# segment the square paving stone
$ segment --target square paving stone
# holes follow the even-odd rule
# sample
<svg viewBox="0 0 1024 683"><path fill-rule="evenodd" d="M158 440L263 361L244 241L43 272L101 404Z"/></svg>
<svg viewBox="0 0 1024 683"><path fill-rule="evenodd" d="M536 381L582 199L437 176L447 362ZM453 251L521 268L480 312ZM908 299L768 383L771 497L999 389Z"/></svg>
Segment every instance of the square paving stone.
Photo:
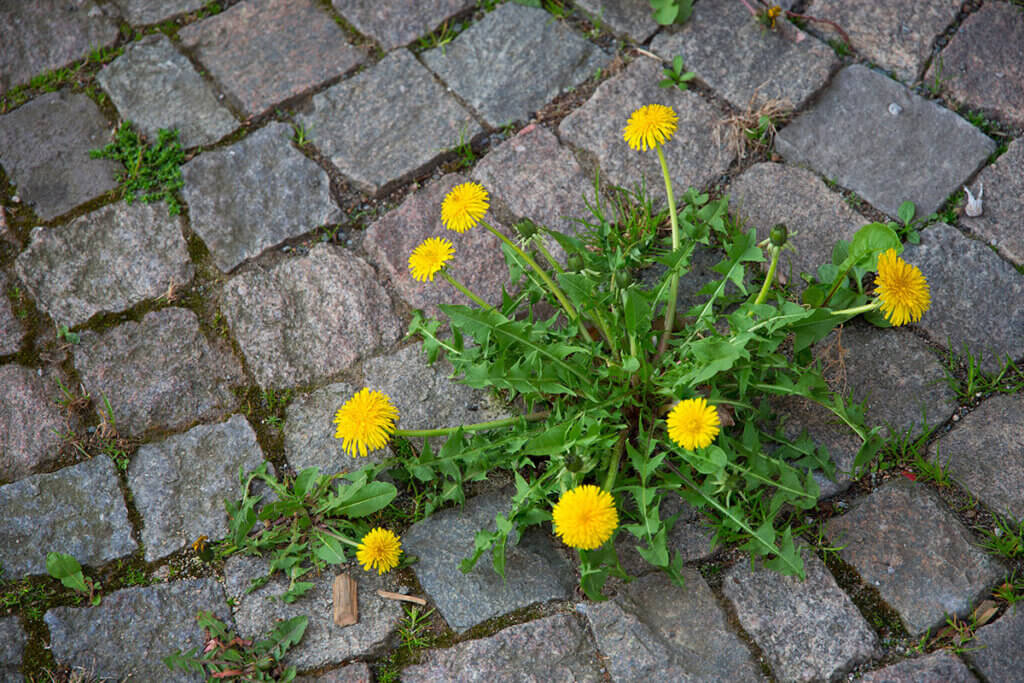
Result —
<svg viewBox="0 0 1024 683"><path fill-rule="evenodd" d="M988 398L961 420L956 429L930 445L930 460L951 470L953 477L990 508L1001 514L1024 520L1024 436L1024 395L1018 394Z"/></svg>
<svg viewBox="0 0 1024 683"><path fill-rule="evenodd" d="M859 679L862 683L973 683L977 680L961 660L947 650L940 650L931 654L914 659L906 660L866 674Z"/></svg>
<svg viewBox="0 0 1024 683"><path fill-rule="evenodd" d="M663 572L655 572L623 586L613 600L600 603L585 603L581 607L588 620L613 681L753 681L764 679L748 647L728 626L728 617L698 571L684 567L685 588L679 588Z"/></svg>
<svg viewBox="0 0 1024 683"><path fill-rule="evenodd" d="M407 667L401 671L401 680L407 683L425 683L439 681L540 681L553 680L597 683L606 679L591 637L571 614L557 614L507 628L492 636L460 643L450 648L425 651L421 663Z"/></svg>
<svg viewBox="0 0 1024 683"><path fill-rule="evenodd" d="M198 625L196 616L199 611L209 611L233 629L223 590L215 578L203 578L144 587L125 588L104 596L100 606L83 608L59 607L47 611L44 618L50 633L50 648L58 665L84 669L99 679L173 682L202 680L202 676L169 669L163 662L164 657L175 652L201 648L205 643L205 633Z"/></svg>
<svg viewBox="0 0 1024 683"><path fill-rule="evenodd" d="M483 129L407 50L401 49L391 53L374 66L314 96L312 112L298 116L298 122L309 130L312 143L361 190L379 196L405 180L422 172L439 159L446 151L477 136Z"/></svg>
<svg viewBox="0 0 1024 683"><path fill-rule="evenodd" d="M0 404L0 480L15 480L55 464L64 443L63 435L72 430L75 425L60 408L55 399L61 394L54 379L41 377L35 370L16 364L0 365L0 394L4 399Z"/></svg>
<svg viewBox="0 0 1024 683"><path fill-rule="evenodd" d="M307 255L287 260L268 270L254 269L236 276L224 285L221 302L224 314L258 383L265 388L281 388L315 383L340 373L361 358L395 342L400 334L400 322L392 310L389 298L369 265L343 248L318 243Z"/></svg>
<svg viewBox="0 0 1024 683"><path fill-rule="evenodd" d="M158 129L178 129L180 144L185 148L215 142L236 128L238 124L228 109L218 103L217 96L184 55L178 52L167 37L160 33L143 38L127 47L124 53L100 71L96 78L108 94L124 120L129 120L151 141L157 140Z"/></svg>
<svg viewBox="0 0 1024 683"><path fill-rule="evenodd" d="M677 56L682 56L686 69L693 72L739 111L744 111L752 104L769 100L783 100L798 110L817 91L823 87L840 62L831 48L805 34L788 21L778 21L776 30L767 30L754 20L744 4L730 0L705 0L696 5L693 15L679 32L662 32L651 43L651 49L669 63Z"/></svg>
<svg viewBox="0 0 1024 683"><path fill-rule="evenodd" d="M841 70L815 105L780 131L776 137L776 150L790 163L805 164L844 187L853 190L875 207L895 217L901 202L908 200L915 202L918 215L927 215L938 210L946 199L983 165L995 148L994 142L965 120L948 110L913 93L901 84L861 65L854 65Z"/></svg>
<svg viewBox="0 0 1024 683"><path fill-rule="evenodd" d="M722 114L692 90L681 93L677 88L663 89L657 85L663 77L661 63L648 58L637 58L625 71L601 84L586 103L563 120L559 126L559 135L562 141L593 155L599 164L602 179L616 185L632 189L645 178L648 193L654 197L656 205L664 206L664 183L657 155L652 149L642 152L631 149L624 139L623 131L632 113L646 104L660 104L672 107L679 117L678 126L674 136L663 148L676 195L680 196L690 186L702 188L717 179L728 169L735 155L713 143L714 126Z"/></svg>
<svg viewBox="0 0 1024 683"><path fill-rule="evenodd" d="M977 187L983 187L983 214L978 217L961 216L960 222L963 226L984 239L1002 255L1018 266L1024 266L1024 232L1021 228L1024 223L1024 139L1019 139L1010 143L1008 150L993 163L982 170L978 177Z"/></svg>
<svg viewBox="0 0 1024 683"><path fill-rule="evenodd" d="M779 680L796 681L827 680L869 660L877 654L877 636L816 555L804 549L802 553L807 577L805 581L767 569L752 571L749 562L739 561L724 577L723 592L734 608L741 625L764 653L773 672Z"/></svg>
<svg viewBox="0 0 1024 683"><path fill-rule="evenodd" d="M0 618L0 681L7 683L19 683L24 680L21 673L24 649L28 638L17 616Z"/></svg>
<svg viewBox="0 0 1024 683"><path fill-rule="evenodd" d="M805 281L799 276L803 273L816 274L818 266L832 263L832 248L838 240L850 240L859 228L870 221L848 207L840 195L832 192L816 175L805 169L777 163L759 163L751 167L733 181L729 188L731 209L733 214L744 220L745 228L756 227L759 240L766 239L771 228L778 223L785 223L789 230L790 242L797 251L785 250L780 258L779 269L794 292L799 293L806 287Z"/></svg>
<svg viewBox="0 0 1024 683"><path fill-rule="evenodd" d="M1013 682L1024 680L1024 670L1021 666L1021 645L1024 641L1024 609L1018 604L1007 608L1006 612L997 620L977 630L975 639L969 645L965 657L986 680Z"/></svg>
<svg viewBox="0 0 1024 683"><path fill-rule="evenodd" d="M849 36L854 48L870 61L886 69L892 70L900 80L910 82L917 78L931 54L934 41L957 17L961 4L958 0L889 0L885 2L870 0L812 0L806 11L811 15L830 19L843 28ZM839 38L838 33L829 31L826 24L816 23L814 27L827 33L830 37Z"/></svg>
<svg viewBox="0 0 1024 683"><path fill-rule="evenodd" d="M334 21L311 0L258 0L233 6L222 13L183 28L178 34L183 45L190 49L242 111L250 116L262 114L282 101L303 93L332 78L342 75L364 60L364 55L346 42L344 33Z"/></svg>
<svg viewBox="0 0 1024 683"><path fill-rule="evenodd" d="M1024 80L1024 12L1020 6L996 2L984 5L965 19L948 45L932 63L924 80L925 84L932 84L938 79L944 91L966 106L991 112L1008 123L1020 127L1024 126L1024 89L1020 85Z"/></svg>
<svg viewBox="0 0 1024 683"><path fill-rule="evenodd" d="M921 269L930 286L931 306L917 325L933 341L949 348L956 353L962 353L965 346L977 359L980 355L982 370L996 373L1007 356L1013 361L1024 357L1024 276L980 242L967 238L955 228L939 223L922 232L920 244L906 246L902 258Z"/></svg>
<svg viewBox="0 0 1024 683"><path fill-rule="evenodd" d="M0 72L0 94L19 84L27 82L32 77L68 64L87 55L92 48L110 45L119 37L116 17L104 6L92 0L78 0L72 3L65 0L5 0L0 6L0 34L3 38L3 68Z"/></svg>
<svg viewBox="0 0 1024 683"><path fill-rule="evenodd" d="M73 348L74 363L100 415L105 411L104 398L110 403L118 432L125 436L138 436L152 430L177 430L190 427L197 422L222 419L237 407L237 398L230 389L245 383L239 362L221 345L211 345L200 331L196 315L191 311L179 308L168 308L146 314L140 322L129 321L103 333L88 331L82 333L80 343Z"/></svg>
<svg viewBox="0 0 1024 683"><path fill-rule="evenodd" d="M97 106L85 95L63 90L45 94L9 113L0 117L0 164L24 201L28 202L40 219L47 221L63 214L80 205L117 187L115 175L122 167L112 160L90 158L89 151L102 147L109 142L110 132L105 118Z"/></svg>
<svg viewBox="0 0 1024 683"><path fill-rule="evenodd" d="M542 9L508 3L498 7L446 45L422 53L421 58L426 66L431 69L494 128L516 121L525 121L537 110L560 93L583 82L609 61L608 55L569 28L568 23L557 21Z"/></svg>
<svg viewBox="0 0 1024 683"><path fill-rule="evenodd" d="M404 552L420 557L412 567L417 578L444 618L455 631L462 633L479 623L543 601L570 598L576 585L572 570L559 553L550 537L536 527L527 531L517 545L507 544L504 579L494 571L489 552L482 555L472 571L464 573L459 570L460 561L473 555L475 534L482 529L493 529L495 515L508 513L512 491L508 490L478 496L469 500L461 507L445 509L412 526L402 538Z"/></svg>
<svg viewBox="0 0 1024 683"><path fill-rule="evenodd" d="M948 615L968 615L976 601L984 597L1006 572L999 564L974 545L969 532L957 521L956 517L921 484L898 479L881 487L857 503L843 516L833 518L827 523L826 532L833 545L844 546L840 553L842 559L856 569L865 583L876 588L883 599L896 610L910 635L915 638L929 629L943 625Z"/></svg>
<svg viewBox="0 0 1024 683"><path fill-rule="evenodd" d="M266 576L269 566L269 560L240 555L229 558L224 567L225 591L230 599L235 599L234 616L240 636L247 638L262 637L272 629L277 621L304 615L309 618L309 623L301 641L290 649L284 659L285 664L305 670L338 664L357 657L366 658L377 655L388 646L405 614L400 602L379 597L375 591L379 589L393 591L398 587L390 584L390 578L356 568L345 569L358 583L359 623L341 628L333 623L332 602L332 587L337 567L329 567L322 573L311 572L302 578L315 584L304 596L289 604L273 598L287 591L289 581L279 572L263 586L247 594L252 580Z"/></svg>
<svg viewBox="0 0 1024 683"><path fill-rule="evenodd" d="M82 565L97 566L114 559L130 555L137 548L119 485L115 466L108 457L99 456L53 473L36 475L0 487L0 517L4 522L0 527L0 560L7 578L15 579L25 575L46 573L46 552L57 550L74 556Z"/></svg>
<svg viewBox="0 0 1024 683"><path fill-rule="evenodd" d="M15 312L12 302L16 285L4 273L0 271L0 356L17 353L18 352L27 333L26 325Z"/></svg>
<svg viewBox="0 0 1024 683"><path fill-rule="evenodd" d="M16 260L18 275L36 299L40 309L52 317L56 324L72 327L86 322L97 313L123 311L148 299L156 299L172 287L188 284L195 273L182 234L183 218L169 216L165 204L136 202L130 205L119 201L78 218L64 227L33 229L30 245Z"/></svg>
<svg viewBox="0 0 1024 683"><path fill-rule="evenodd" d="M293 131L286 123L274 122L232 145L199 155L183 166L184 196L189 206L192 227L210 249L214 262L220 270L228 272L244 261L285 240L313 230L318 226L337 221L341 214L330 198L329 179L325 171L288 143Z"/></svg>
<svg viewBox="0 0 1024 683"><path fill-rule="evenodd" d="M575 4L584 10L592 19L594 25L628 37L638 44L645 43L660 27L653 19L651 6L647 0L578 0Z"/></svg>
<svg viewBox="0 0 1024 683"><path fill-rule="evenodd" d="M445 229L441 221L441 208L444 197L454 186L469 181L465 177L450 173L412 193L398 208L390 212L371 225L364 236L363 245L368 257L395 289L399 296L413 308L423 309L429 317L445 319L438 304L471 304L466 297L439 276L434 281L420 282L413 279L408 266L409 256L415 248L427 238L440 236L452 242L456 253L446 268L450 274L487 302L499 306L503 287L508 281L508 272L498 238L480 225L462 234ZM491 211L484 219L511 239L516 234L495 220Z"/></svg>
<svg viewBox="0 0 1024 683"><path fill-rule="evenodd" d="M264 459L254 432L244 417L235 415L221 424L197 426L185 433L141 446L131 462L128 473L128 484L143 524L141 535L147 563L158 560L188 545L203 534L213 542L228 535L228 522L224 506L225 500L236 500L243 494L237 478L240 468L245 472L253 471Z"/></svg>
<svg viewBox="0 0 1024 683"><path fill-rule="evenodd" d="M368 665L361 662L355 662L350 664L327 672L316 676L298 676L294 679L296 683L371 683L373 676Z"/></svg>
<svg viewBox="0 0 1024 683"><path fill-rule="evenodd" d="M123 17L132 25L149 24L157 23L174 16L202 8L207 3L203 0L112 0L120 8Z"/></svg>
<svg viewBox="0 0 1024 683"><path fill-rule="evenodd" d="M331 0L335 9L360 32L373 38L387 51L405 45L439 27L451 17L477 6L473 0L390 0L384 3L377 0Z"/></svg>

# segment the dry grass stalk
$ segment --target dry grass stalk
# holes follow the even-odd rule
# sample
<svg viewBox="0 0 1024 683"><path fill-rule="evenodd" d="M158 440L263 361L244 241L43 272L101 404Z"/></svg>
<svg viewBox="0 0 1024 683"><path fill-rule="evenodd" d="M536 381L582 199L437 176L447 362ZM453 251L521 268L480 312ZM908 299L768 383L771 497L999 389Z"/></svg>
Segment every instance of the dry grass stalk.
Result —
<svg viewBox="0 0 1024 683"><path fill-rule="evenodd" d="M741 159L745 159L748 153L772 147L777 130L776 126L788 120L794 110L792 104L787 99L761 98L758 93L763 84L751 96L745 111L724 118L716 122L713 137L715 144L719 146L724 144ZM767 126L761 131L762 117L767 117Z"/></svg>

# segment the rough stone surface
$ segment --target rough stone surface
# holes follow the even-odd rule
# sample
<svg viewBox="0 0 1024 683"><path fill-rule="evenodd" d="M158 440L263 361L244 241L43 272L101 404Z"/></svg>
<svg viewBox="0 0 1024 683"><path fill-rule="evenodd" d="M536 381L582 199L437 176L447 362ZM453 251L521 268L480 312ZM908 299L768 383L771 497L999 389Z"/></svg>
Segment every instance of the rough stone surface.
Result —
<svg viewBox="0 0 1024 683"><path fill-rule="evenodd" d="M184 196L190 208L192 228L206 243L218 268L226 272L284 240L314 230L317 226L336 221L341 215L330 196L328 176L317 164L292 147L288 141L293 133L289 124L272 123L231 146L202 154L183 166Z"/></svg>
<svg viewBox="0 0 1024 683"><path fill-rule="evenodd" d="M150 140L157 140L158 129L179 129L179 143L186 148L215 142L237 127L237 123L229 111L218 103L217 97L185 56L177 51L166 36L158 33L144 38L128 46L123 54L101 70L96 77L124 119L129 120Z"/></svg>
<svg viewBox="0 0 1024 683"><path fill-rule="evenodd" d="M283 594L287 590L288 580L279 572L261 588L246 595L251 580L267 575L269 561L247 556L234 556L225 563L225 593L238 602L233 614L241 637L260 637L271 629L277 621L303 615L309 616L309 623L301 642L289 650L283 661L302 670L336 664L358 657L372 657L387 646L405 613L399 602L381 598L374 593L378 589L395 590L394 586L386 585L386 578L357 568L348 570L358 582L359 623L351 626L339 627L333 623L332 607L332 585L336 572L330 567L318 576L314 572L302 578L315 584L303 597L290 604L270 598Z"/></svg>
<svg viewBox="0 0 1024 683"><path fill-rule="evenodd" d="M790 241L797 251L785 250L780 258L779 271L796 292L803 291L805 284L800 273L816 274L818 266L831 263L833 246L840 239L849 241L860 227L869 221L849 208L840 195L831 192L821 180L811 172L801 168L773 163L758 163L747 170L729 186L731 211L745 222L745 228L756 227L759 240L766 239L771 228L777 223L785 223L789 229Z"/></svg>
<svg viewBox="0 0 1024 683"><path fill-rule="evenodd" d="M221 419L233 410L238 403L230 387L243 385L244 380L239 362L220 346L211 345L200 332L196 315L187 309L170 308L146 314L140 322L128 321L104 333L88 331L81 333L81 342L73 348L75 364L90 395L102 399L96 403L101 414L104 409L102 396L110 402L118 432L123 435L140 435L149 430L186 428L197 422Z"/></svg>
<svg viewBox="0 0 1024 683"><path fill-rule="evenodd" d="M816 354L824 366L826 379L834 390L844 394L849 390L854 401L866 401L868 424L885 426L885 432L898 434L927 426L934 427L946 421L957 408L956 395L944 381L945 372L941 364L922 341L907 330L877 328L857 320L846 323L839 331L835 331L816 346Z"/></svg>
<svg viewBox="0 0 1024 683"><path fill-rule="evenodd" d="M748 648L728 627L726 615L698 571L684 568L685 588L679 588L663 572L655 572L624 586L614 600L600 603L585 603L583 607L613 681L669 680L676 681L755 681L763 678Z"/></svg>
<svg viewBox="0 0 1024 683"><path fill-rule="evenodd" d="M103 312L120 312L146 300L158 298L173 286L187 285L195 274L182 233L183 219L169 216L166 204L136 202L130 205L119 201L80 217L65 226L54 228L35 228L28 248L17 258L17 273L36 299L40 309L50 315L56 324L72 327L87 322L93 315Z"/></svg>
<svg viewBox="0 0 1024 683"><path fill-rule="evenodd" d="M736 611L740 624L762 650L773 672L779 680L800 681L828 679L870 659L877 651L877 637L846 594L839 588L831 574L813 553L804 550L803 555L807 577L804 581L766 569L751 571L749 562L738 562L724 577L723 592Z"/></svg>
<svg viewBox="0 0 1024 683"><path fill-rule="evenodd" d="M906 660L866 674L859 679L862 683L973 683L977 680L960 659L948 651L940 650L931 654L915 659Z"/></svg>
<svg viewBox="0 0 1024 683"><path fill-rule="evenodd" d="M541 9L508 3L500 6L443 47L425 51L421 56L425 65L436 73L492 127L500 127L511 122L524 120L561 92L586 80L607 63L608 56L575 32L565 22L553 21L551 15Z"/></svg>
<svg viewBox="0 0 1024 683"><path fill-rule="evenodd" d="M45 221L61 215L81 204L117 187L115 173L122 167L113 160L90 159L89 150L105 146L110 141L106 119L96 105L85 95L62 91L45 94L9 113L0 117L0 162L10 181L17 186L20 197L31 205L38 217Z"/></svg>
<svg viewBox="0 0 1024 683"><path fill-rule="evenodd" d="M373 38L387 51L405 45L439 27L451 17L476 6L473 0L394 0L384 3L374 0L332 0L333 7L359 31Z"/></svg>
<svg viewBox="0 0 1024 683"><path fill-rule="evenodd" d="M778 21L776 30L767 30L751 18L749 11L742 4L728 0L706 0L695 6L693 15L679 32L662 32L651 43L652 50L670 63L676 55L682 56L685 66L741 112L751 105L768 100L782 100L799 109L814 93L825 85L832 71L840 65L832 48L805 34L788 21Z"/></svg>
<svg viewBox="0 0 1024 683"><path fill-rule="evenodd" d="M1016 519L1024 519L1024 441L1021 436L1024 431L1024 395L1019 394L998 396L986 400L963 419L956 429L930 445L930 460L950 469L954 478L989 507L1003 515L1009 515Z"/></svg>
<svg viewBox="0 0 1024 683"><path fill-rule="evenodd" d="M4 522L0 527L0 561L8 578L17 578L27 574L44 574L46 553L55 549L73 556L82 564L95 566L133 552L137 546L131 535L131 527L113 463L106 456L98 456L90 460L49 474L35 475L0 488L0 517Z"/></svg>
<svg viewBox="0 0 1024 683"><path fill-rule="evenodd" d="M29 81L32 77L62 66L87 55L91 49L112 44L118 37L116 18L103 6L93 0L70 2L63 0L36 0L28 3L16 0L0 4L0 35L4 36L3 55L3 67L0 71L0 94L19 84ZM0 143L0 150L6 146Z"/></svg>
<svg viewBox="0 0 1024 683"><path fill-rule="evenodd" d="M969 533L944 506L934 499L925 486L903 479L898 479L881 487L855 505L844 516L832 518L825 528L831 543L845 546L840 552L842 559L856 569L865 583L877 588L881 597L898 612L909 634L913 637L944 623L946 615L967 615L977 600L984 596L1004 573L1004 569L974 544Z"/></svg>
<svg viewBox="0 0 1024 683"><path fill-rule="evenodd" d="M437 681L449 681L458 682L511 680L522 681L550 681L597 682L605 680L599 658L592 639L576 618L569 614L557 614L507 628L490 637L460 643L450 648L426 651L423 663L403 668L401 680L407 683L425 683Z"/></svg>
<svg viewBox="0 0 1024 683"><path fill-rule="evenodd" d="M32 369L14 364L0 366L0 396L4 397L0 404L0 480L16 480L54 464L63 443L62 435L70 429L68 418L56 403L59 390L55 383L49 384Z"/></svg>
<svg viewBox="0 0 1024 683"><path fill-rule="evenodd" d="M680 92L677 88L663 89L657 85L663 77L661 64L654 60L643 58L635 61L623 72L601 84L585 104L565 118L558 127L562 141L592 154L600 165L602 179L623 187L633 188L645 177L649 193L664 206L662 174L657 154L650 150L643 152L631 149L623 138L623 129L634 111L645 104L660 104L672 107L679 118L676 133L663 149L676 192L680 193L690 186L701 188L715 180L728 169L734 156L722 146L716 146L713 141L714 125L723 115L693 91Z"/></svg>
<svg viewBox="0 0 1024 683"><path fill-rule="evenodd" d="M295 678L295 683L370 683L373 679L371 671L367 664L360 662L356 662L316 676L299 676Z"/></svg>
<svg viewBox="0 0 1024 683"><path fill-rule="evenodd" d="M25 325L20 321L12 306L13 286L12 281L4 273L0 271L0 356L16 353L20 349L27 332Z"/></svg>
<svg viewBox="0 0 1024 683"><path fill-rule="evenodd" d="M978 217L961 216L960 222L963 226L984 239L1002 255L1019 266L1024 266L1024 230L1019 229L1024 220L1024 140L1017 140L1010 143L1007 151L979 174L975 190L984 187L983 204L983 214Z"/></svg>
<svg viewBox="0 0 1024 683"><path fill-rule="evenodd" d="M783 428L786 437L793 440L799 439L805 431L815 445L826 448L835 468L834 480L829 478L820 470L815 470L813 476L820 488L819 499L829 497L847 489L854 482L851 475L856 456L862 444L860 437L829 410L814 402L804 398L795 396L776 399L772 403L781 419L785 420Z"/></svg>
<svg viewBox="0 0 1024 683"><path fill-rule="evenodd" d="M987 681L1001 681L1014 682L1022 680L1021 657L1021 643L1024 643L1024 609L1018 605L1010 607L997 621L977 629L975 638L970 644L970 648L965 657Z"/></svg>
<svg viewBox="0 0 1024 683"><path fill-rule="evenodd" d="M183 45L190 49L242 111L249 115L260 115L277 104L347 72L363 60L362 53L348 44L340 27L311 0L261 0L236 5L206 20L185 27L178 33Z"/></svg>
<svg viewBox="0 0 1024 683"><path fill-rule="evenodd" d="M569 567L558 553L550 538L537 528L530 529L515 547L510 543L506 549L505 580L493 570L490 553L483 554L472 571L463 574L459 568L461 560L472 555L475 535L481 529L493 529L495 514L507 513L511 491L475 496L462 507L443 510L414 525L403 536L403 550L421 559L412 567L419 581L449 625L460 633L483 621L535 603L555 599L568 599L572 594L575 582Z"/></svg>
<svg viewBox="0 0 1024 683"><path fill-rule="evenodd" d="M836 0L813 0L806 11L814 16L826 17L843 27L849 36L855 50L875 64L892 71L902 80L909 82L917 78L931 53L934 40L956 19L961 3L957 0L892 0L882 3L866 1ZM838 33L830 32L824 24L814 25L831 37L839 38Z"/></svg>
<svg viewBox="0 0 1024 683"><path fill-rule="evenodd" d="M361 191L382 195L400 182L417 174L432 164L447 150L472 139L483 130L480 126L411 54L408 50L401 49L389 54L376 65L314 96L312 112L298 116L299 123L311 131L311 140Z"/></svg>
<svg viewBox="0 0 1024 683"><path fill-rule="evenodd" d="M415 247L429 237L440 235L454 243L455 255L447 267L449 273L483 299L494 305L500 305L502 286L508 282L508 273L498 239L484 228L478 227L461 234L448 231L441 222L441 205L446 194L455 186L469 180L457 174L449 174L411 194L401 206L385 215L367 229L363 244L369 258L388 280L401 298L413 308L424 310L429 317L442 317L438 304L470 304L466 297L439 276L432 282L419 282L413 279L408 267L409 256ZM490 212L484 220L511 238L515 233L494 220Z"/></svg>
<svg viewBox="0 0 1024 683"><path fill-rule="evenodd" d="M933 341L962 354L965 345L988 373L998 371L1006 357L1015 360L1024 357L1024 277L982 243L968 238L954 228L944 224L937 224L922 232L919 245L907 245L901 257L921 269L930 286L931 306L917 325Z"/></svg>
<svg viewBox="0 0 1024 683"><path fill-rule="evenodd" d="M222 424L197 426L183 434L173 436L161 441L143 445L132 460L128 472L128 484L143 523L141 535L147 563L158 560L186 546L202 534L212 541L225 537L229 530L223 502L241 497L238 475L240 468L246 472L253 470L263 461L263 455L252 429L242 415L234 415Z"/></svg>
<svg viewBox="0 0 1024 683"><path fill-rule="evenodd" d="M596 19L595 24L619 34L626 35L638 44L644 43L659 29L659 25L652 19L652 8L647 0L580 0L576 4L592 17Z"/></svg>
<svg viewBox="0 0 1024 683"><path fill-rule="evenodd" d="M284 387L313 383L339 373L364 356L397 340L400 334L400 322L392 311L387 294L377 282L372 268L359 258L338 247L319 243L307 255L285 261L268 271L253 269L225 283L222 303L225 316L258 382L264 387Z"/></svg>
<svg viewBox="0 0 1024 683"><path fill-rule="evenodd" d="M938 210L947 197L980 167L995 148L995 143L976 128L952 112L915 94L900 84L861 65L853 65L840 71L815 106L782 129L776 137L776 150L790 163L807 164L823 175L856 192L873 206L895 217L899 206L905 200L914 201L919 215L927 215Z"/></svg>
<svg viewBox="0 0 1024 683"><path fill-rule="evenodd" d="M162 681L202 681L202 676L169 669L162 660L167 654L203 646L205 636L196 619L198 611L209 611L232 627L223 589L215 579L195 579L144 587L125 588L104 596L100 606L83 608L59 607L47 611L44 618L50 632L50 648L58 664L84 669L99 679Z"/></svg>
<svg viewBox="0 0 1024 683"><path fill-rule="evenodd" d="M1024 126L1024 90L1019 86L1024 80L1024 14L1020 7L1004 3L990 3L968 16L959 27L949 44L932 63L924 80L932 84L937 77L945 90L956 100L973 109L986 110L1013 125Z"/></svg>
<svg viewBox="0 0 1024 683"><path fill-rule="evenodd" d="M669 553L674 557L677 552L684 562L691 562L709 557L714 551L711 546L713 534L698 510L685 502L675 493L666 493L659 508L661 518L665 520L674 515L680 515L666 538ZM640 555L636 548L644 547L644 543L630 534L621 532L615 545L621 565L630 575L638 575L650 571L654 568Z"/></svg>
<svg viewBox="0 0 1024 683"><path fill-rule="evenodd" d="M202 8L206 3L202 0L114 0L115 5L119 7L124 18L132 25L157 23L176 15Z"/></svg>
<svg viewBox="0 0 1024 683"><path fill-rule="evenodd" d="M19 683L24 680L21 674L22 660L27 637L25 632L16 616L0 618L0 683Z"/></svg>

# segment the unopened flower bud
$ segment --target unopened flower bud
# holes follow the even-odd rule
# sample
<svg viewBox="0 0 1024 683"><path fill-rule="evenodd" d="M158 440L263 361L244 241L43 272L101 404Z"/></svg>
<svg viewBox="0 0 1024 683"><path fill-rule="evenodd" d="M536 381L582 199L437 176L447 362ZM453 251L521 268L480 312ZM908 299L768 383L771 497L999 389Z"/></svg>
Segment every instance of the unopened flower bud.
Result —
<svg viewBox="0 0 1024 683"><path fill-rule="evenodd" d="M524 239L528 239L537 233L537 227L529 218L525 218L514 225L515 228Z"/></svg>
<svg viewBox="0 0 1024 683"><path fill-rule="evenodd" d="M776 247L781 247L786 244L788 236L788 229L786 225L782 223L778 223L772 227L769 234L769 238L772 245Z"/></svg>

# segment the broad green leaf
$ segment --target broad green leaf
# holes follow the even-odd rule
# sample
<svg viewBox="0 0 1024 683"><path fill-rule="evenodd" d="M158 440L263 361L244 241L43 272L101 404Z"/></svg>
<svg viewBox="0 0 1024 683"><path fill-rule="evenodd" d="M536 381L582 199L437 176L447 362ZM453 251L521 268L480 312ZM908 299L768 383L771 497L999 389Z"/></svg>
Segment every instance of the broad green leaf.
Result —
<svg viewBox="0 0 1024 683"><path fill-rule="evenodd" d="M914 202L908 200L901 204L898 209L897 215L904 225L909 225L915 214L916 210Z"/></svg>
<svg viewBox="0 0 1024 683"><path fill-rule="evenodd" d="M302 615L278 623L270 635L269 640L270 645L263 650L273 655L275 659L280 660L289 649L300 642L308 625L308 616Z"/></svg>
<svg viewBox="0 0 1024 683"><path fill-rule="evenodd" d="M394 485L388 482L374 481L357 488L355 484L350 485L341 489L356 489L333 508L333 514L340 516L352 518L364 517L374 513L386 507L397 496L397 491Z"/></svg>
<svg viewBox="0 0 1024 683"><path fill-rule="evenodd" d="M293 490L296 496L301 499L305 496L311 485L315 482L319 475L319 467L312 467L302 470L297 477L293 485Z"/></svg>
<svg viewBox="0 0 1024 683"><path fill-rule="evenodd" d="M88 593L89 589L85 582L80 563L71 555L54 552L48 552L46 558L46 571L52 577L59 580L66 587L79 592Z"/></svg>
<svg viewBox="0 0 1024 683"><path fill-rule="evenodd" d="M315 555L328 564L340 564L346 561L346 557L340 541L334 537L318 530L313 532L313 536L317 542L313 544L313 551Z"/></svg>

